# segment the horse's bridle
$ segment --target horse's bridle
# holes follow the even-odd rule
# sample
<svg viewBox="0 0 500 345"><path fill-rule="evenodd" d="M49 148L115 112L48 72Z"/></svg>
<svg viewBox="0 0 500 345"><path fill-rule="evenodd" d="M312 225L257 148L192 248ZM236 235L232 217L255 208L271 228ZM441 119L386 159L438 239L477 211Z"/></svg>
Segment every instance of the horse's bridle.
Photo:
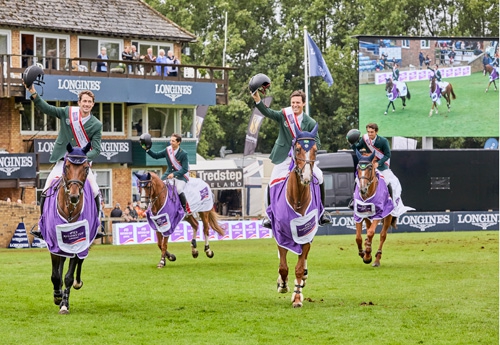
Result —
<svg viewBox="0 0 500 345"><path fill-rule="evenodd" d="M370 172L370 177L362 176L361 177L358 173L358 178L359 180L363 180L364 179L368 181L367 184L366 188L368 189L374 181L375 179L376 174L373 173L374 170L372 161L368 163L358 163L358 169L364 171L369 170Z"/></svg>
<svg viewBox="0 0 500 345"><path fill-rule="evenodd" d="M72 214L76 207L80 202L84 187L85 182L88 176L90 167L88 164L85 167L85 176L83 181L78 179L67 179L66 171L68 166L66 164L66 160L69 160L71 164L77 165L81 165L87 163L88 159L86 155L72 155L68 154L64 160L64 164L61 182L64 192L66 204L69 213L68 220L69 222L77 216ZM72 202L70 196L70 187L75 183L78 187L78 198L76 202ZM71 204L72 208L69 207Z"/></svg>
<svg viewBox="0 0 500 345"><path fill-rule="evenodd" d="M299 176L300 180L300 182L306 185L307 185L311 182L304 183L303 176L303 170L306 165L309 164L311 168L311 172L313 170L314 164L317 160L311 160L307 159L299 158L296 156L297 152L297 150L295 146L297 140L294 140L293 151L292 159L294 163L294 167L293 171ZM313 141L313 147L315 144L315 138L311 138L305 137L307 138L300 138L300 141L304 140L308 140ZM303 162L304 162L304 165L300 169L297 163L298 161ZM300 144L301 146L302 148L302 144Z"/></svg>
<svg viewBox="0 0 500 345"><path fill-rule="evenodd" d="M157 195L153 200L151 197L153 188L152 183L152 179L149 179L145 180L138 180L138 184L139 190L143 188L145 188L145 189L149 187L149 194L146 196L147 200L145 201L147 205L147 209L153 206L159 198L164 189L167 189L167 198L168 196L168 190L166 184L163 184L163 188Z"/></svg>

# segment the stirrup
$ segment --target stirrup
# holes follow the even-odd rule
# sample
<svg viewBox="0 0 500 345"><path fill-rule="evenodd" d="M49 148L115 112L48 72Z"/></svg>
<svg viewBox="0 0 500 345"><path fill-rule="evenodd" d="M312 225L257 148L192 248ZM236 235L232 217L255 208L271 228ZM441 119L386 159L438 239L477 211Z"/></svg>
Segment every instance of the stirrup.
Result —
<svg viewBox="0 0 500 345"><path fill-rule="evenodd" d="M268 219L264 219L262 223L262 226L269 229L272 229L272 225L270 220Z"/></svg>
<svg viewBox="0 0 500 345"><path fill-rule="evenodd" d="M41 231L35 231L31 230L30 233L32 235L35 237L43 240L43 235L42 237Z"/></svg>
<svg viewBox="0 0 500 345"><path fill-rule="evenodd" d="M319 225L321 226L327 224L331 224L332 222L331 218L329 214L323 213L319 221Z"/></svg>
<svg viewBox="0 0 500 345"><path fill-rule="evenodd" d="M102 232L97 232L95 239L101 239L107 236L106 235L106 234Z"/></svg>

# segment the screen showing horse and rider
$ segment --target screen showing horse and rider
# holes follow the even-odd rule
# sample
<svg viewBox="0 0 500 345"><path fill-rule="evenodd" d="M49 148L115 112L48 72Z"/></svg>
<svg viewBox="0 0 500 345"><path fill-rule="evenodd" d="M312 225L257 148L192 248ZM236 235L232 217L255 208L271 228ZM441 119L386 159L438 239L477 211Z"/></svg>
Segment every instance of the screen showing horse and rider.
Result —
<svg viewBox="0 0 500 345"><path fill-rule="evenodd" d="M498 58L498 38L398 37L360 36L358 57L359 79L359 123L377 122L383 128L385 136L424 137L499 137Z"/></svg>

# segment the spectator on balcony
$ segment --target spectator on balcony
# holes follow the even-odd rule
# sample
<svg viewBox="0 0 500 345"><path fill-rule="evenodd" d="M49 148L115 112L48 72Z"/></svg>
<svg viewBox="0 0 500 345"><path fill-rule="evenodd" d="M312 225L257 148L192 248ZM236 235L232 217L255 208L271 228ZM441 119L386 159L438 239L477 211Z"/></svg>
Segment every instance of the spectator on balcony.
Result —
<svg viewBox="0 0 500 345"><path fill-rule="evenodd" d="M121 211L120 204L116 202L115 207L111 212L110 215L111 218L121 218L123 214L122 209ZM113 220L112 223L117 223L121 221Z"/></svg>
<svg viewBox="0 0 500 345"><path fill-rule="evenodd" d="M147 53L144 57L144 62L148 63L147 64L145 67L145 69L144 73L152 75L155 71L155 69L152 63L156 62L156 56L153 55L152 48L148 48L147 51Z"/></svg>
<svg viewBox="0 0 500 345"><path fill-rule="evenodd" d="M173 51L171 50L170 49L167 53L167 63L172 64L176 64L176 65L180 64L180 62L174 55ZM168 66L167 68L168 76L177 76L178 74L178 67L176 66Z"/></svg>
<svg viewBox="0 0 500 345"><path fill-rule="evenodd" d="M165 64L168 62L166 55L165 57L165 53L164 49L160 49L158 53L159 53L159 55L156 59L157 64L158 63ZM167 76L168 74L168 70L167 66L163 65L157 65L156 67L156 71L157 75L162 75ZM162 72L163 70L163 74Z"/></svg>
<svg viewBox="0 0 500 345"><path fill-rule="evenodd" d="M132 57L131 50L129 46L125 46L124 50L121 55L121 59L125 62L127 61L131 61L133 60ZM128 65L128 70L130 74L132 71L132 66L129 64L125 64Z"/></svg>
<svg viewBox="0 0 500 345"><path fill-rule="evenodd" d="M97 66L96 71L99 72L107 72L107 62L104 61L100 62L101 61L97 62ZM107 49L106 47L102 47L101 50L101 55L100 53L97 57L98 59L107 60L109 59L107 55Z"/></svg>
<svg viewBox="0 0 500 345"><path fill-rule="evenodd" d="M57 54L56 49L50 49L52 50L48 50L46 54L46 68L48 69L52 69L56 70L57 68L57 60L56 58Z"/></svg>
<svg viewBox="0 0 500 345"><path fill-rule="evenodd" d="M137 134L138 136L142 135L142 129L143 131L142 123L142 119L141 119L135 124L135 128L137 132Z"/></svg>
<svg viewBox="0 0 500 345"><path fill-rule="evenodd" d="M27 67L30 65L31 65L33 53L33 51L31 48L30 44L26 43L24 48L22 52L23 57L22 58L22 67Z"/></svg>
<svg viewBox="0 0 500 345"><path fill-rule="evenodd" d="M144 56L141 56L137 50L136 46L134 45L131 46L131 51L132 61L138 62L143 60ZM133 67L133 73L135 74L139 74L140 70L140 65L138 64L134 64Z"/></svg>

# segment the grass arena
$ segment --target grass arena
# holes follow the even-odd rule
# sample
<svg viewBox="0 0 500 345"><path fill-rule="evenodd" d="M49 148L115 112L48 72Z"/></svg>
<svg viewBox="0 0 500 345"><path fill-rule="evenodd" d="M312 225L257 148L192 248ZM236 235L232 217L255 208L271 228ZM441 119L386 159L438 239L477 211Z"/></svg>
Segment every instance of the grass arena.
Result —
<svg viewBox="0 0 500 345"><path fill-rule="evenodd" d="M495 91L492 83L487 94L485 90L489 81L489 75L484 76L482 72L477 72L465 77L443 78L443 80L452 84L457 99L451 101L451 109L449 113L446 106L446 101L442 98L438 114L429 115L432 103L429 93L429 81L406 82L412 98L406 101L406 107L403 111L401 99L396 99L394 102L396 109L394 113L390 107L387 115L383 115L388 103L385 90L385 85L368 84L359 86L359 117L360 129L370 122L376 122L381 130L381 135L390 137L394 136L415 137L483 137L488 136L499 137L499 91Z"/></svg>
<svg viewBox="0 0 500 345"><path fill-rule="evenodd" d="M309 276L304 292L304 307L296 310L290 306L290 294L279 294L276 290L278 261L275 239L236 240L211 242L216 257L210 259L203 255L193 260L188 242L171 243L168 248L178 257L176 262L167 262L166 268L157 269L158 249L155 244L119 246L109 245L94 245L83 265L82 278L85 284L81 290L72 290L71 315L59 315L52 300L51 267L48 249L0 249L0 293L3 309L1 335L3 344L151 344L163 342L174 344L351 344L370 343L393 344L498 344L499 271L498 231L484 231L399 233L395 230L388 235L384 251L384 264L378 268L363 264L358 255L354 235L315 236L308 260ZM291 271L296 262L296 256L289 253L288 260ZM376 246L379 240L377 233L373 239Z"/></svg>

